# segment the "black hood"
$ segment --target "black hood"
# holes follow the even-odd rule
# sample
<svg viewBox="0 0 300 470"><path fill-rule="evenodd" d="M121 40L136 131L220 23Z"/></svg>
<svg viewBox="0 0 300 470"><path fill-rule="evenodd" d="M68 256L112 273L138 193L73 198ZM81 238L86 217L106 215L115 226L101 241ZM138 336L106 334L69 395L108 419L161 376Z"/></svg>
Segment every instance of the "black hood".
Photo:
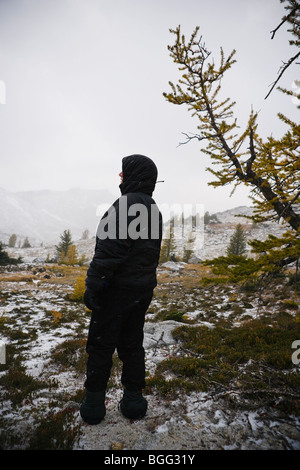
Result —
<svg viewBox="0 0 300 470"><path fill-rule="evenodd" d="M152 160L148 157L143 155L135 154L123 158L122 161L123 183L119 186L122 194L126 194L132 192L142 192L147 194L151 196L154 190L157 179L158 172L156 166Z"/></svg>

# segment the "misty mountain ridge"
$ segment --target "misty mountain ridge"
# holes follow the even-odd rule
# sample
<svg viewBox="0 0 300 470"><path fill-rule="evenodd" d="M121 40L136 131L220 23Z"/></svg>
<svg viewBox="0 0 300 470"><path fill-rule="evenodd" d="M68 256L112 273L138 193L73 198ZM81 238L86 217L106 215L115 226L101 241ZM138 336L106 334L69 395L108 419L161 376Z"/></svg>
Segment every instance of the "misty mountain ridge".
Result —
<svg viewBox="0 0 300 470"><path fill-rule="evenodd" d="M90 190L75 188L60 191L54 190L44 190L11 192L0 188L0 240L7 244L9 238L13 233L17 235L17 238L23 240L26 236L32 244L48 243L49 244L58 242L60 236L65 229L69 229L75 239L80 238L84 230L88 230L91 235L95 234L99 218L97 212L97 208L103 204L111 203L117 198L106 190Z"/></svg>

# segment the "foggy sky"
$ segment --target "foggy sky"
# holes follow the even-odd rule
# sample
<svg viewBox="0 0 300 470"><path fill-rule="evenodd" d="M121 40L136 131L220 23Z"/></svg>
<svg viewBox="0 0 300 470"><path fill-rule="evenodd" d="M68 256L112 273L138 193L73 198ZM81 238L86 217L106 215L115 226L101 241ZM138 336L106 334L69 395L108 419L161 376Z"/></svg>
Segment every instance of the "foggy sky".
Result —
<svg viewBox="0 0 300 470"><path fill-rule="evenodd" d="M276 78L280 64L292 55L285 26L271 41L270 31L279 24L285 10L278 0L150 0L0 0L0 83L5 84L5 103L0 101L0 187L10 191L48 189L67 189L75 187L108 190L117 196L122 157L134 153L141 153L153 158L159 168L159 179L166 181L156 186L155 198L158 203L201 203L210 213L241 205L250 205L247 191L240 187L230 199L231 187L215 189L206 185L213 178L205 169L210 162L200 151L202 144L195 142L179 146L184 140L183 132L196 132L197 123L189 114L186 108L172 105L161 94L169 89L168 81L176 82L177 68L170 57L167 48L174 40L168 29L180 26L187 38L198 25L204 40L213 57L218 61L220 46L228 54L235 48L237 62L224 78L223 93L237 102L235 110L241 127L245 127L251 108L259 112L258 131L263 137L281 134L285 129L276 116L279 111L297 121L299 112L293 100L275 89L267 100L263 100ZM284 76L279 85L291 89L297 71L294 65Z"/></svg>

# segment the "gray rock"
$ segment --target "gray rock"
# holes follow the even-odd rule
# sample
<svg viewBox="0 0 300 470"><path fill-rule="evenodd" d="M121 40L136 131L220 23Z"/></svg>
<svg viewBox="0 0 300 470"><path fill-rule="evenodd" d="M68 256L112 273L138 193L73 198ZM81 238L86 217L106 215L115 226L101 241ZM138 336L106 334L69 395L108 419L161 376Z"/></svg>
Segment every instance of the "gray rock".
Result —
<svg viewBox="0 0 300 470"><path fill-rule="evenodd" d="M172 331L177 327L186 324L172 320L168 320L158 323L146 322L144 328L144 348L147 349L154 347L161 347L171 345L176 343L176 341L172 335Z"/></svg>

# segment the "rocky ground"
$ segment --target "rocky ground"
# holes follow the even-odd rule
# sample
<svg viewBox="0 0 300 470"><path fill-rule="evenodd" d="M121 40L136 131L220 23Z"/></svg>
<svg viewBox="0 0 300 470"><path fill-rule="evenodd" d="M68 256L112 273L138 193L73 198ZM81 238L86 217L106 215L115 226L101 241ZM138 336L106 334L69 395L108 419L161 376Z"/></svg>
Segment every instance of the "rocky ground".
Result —
<svg viewBox="0 0 300 470"><path fill-rule="evenodd" d="M130 422L120 414L117 408L118 395L108 402L107 415L102 423L94 427L88 426L84 428L79 444L80 448L92 450L115 450L119 449L128 450L275 450L300 449L300 435L299 426L294 422L282 422L278 416L267 416L264 410L245 412L228 410L226 400L216 400L203 394L192 393L188 396L184 396L176 401L166 405L162 399L156 396L148 396L149 410L144 420Z"/></svg>
<svg viewBox="0 0 300 470"><path fill-rule="evenodd" d="M296 419L284 419L276 412L271 412L263 408L255 410L245 411L230 409L226 396L218 399L211 394L202 392L180 393L177 399L171 400L166 399L156 394L147 395L149 409L145 418L141 420L129 421L121 415L117 405L122 396L122 390L115 390L107 395L107 414L103 422L96 426L84 426L79 444L80 448L95 450L121 449L134 450L273 450L300 449L300 422ZM154 327L146 324L146 352L148 368L152 369L162 356L170 354L174 340L171 333L173 328L177 326L177 322L167 321L158 324Z"/></svg>

